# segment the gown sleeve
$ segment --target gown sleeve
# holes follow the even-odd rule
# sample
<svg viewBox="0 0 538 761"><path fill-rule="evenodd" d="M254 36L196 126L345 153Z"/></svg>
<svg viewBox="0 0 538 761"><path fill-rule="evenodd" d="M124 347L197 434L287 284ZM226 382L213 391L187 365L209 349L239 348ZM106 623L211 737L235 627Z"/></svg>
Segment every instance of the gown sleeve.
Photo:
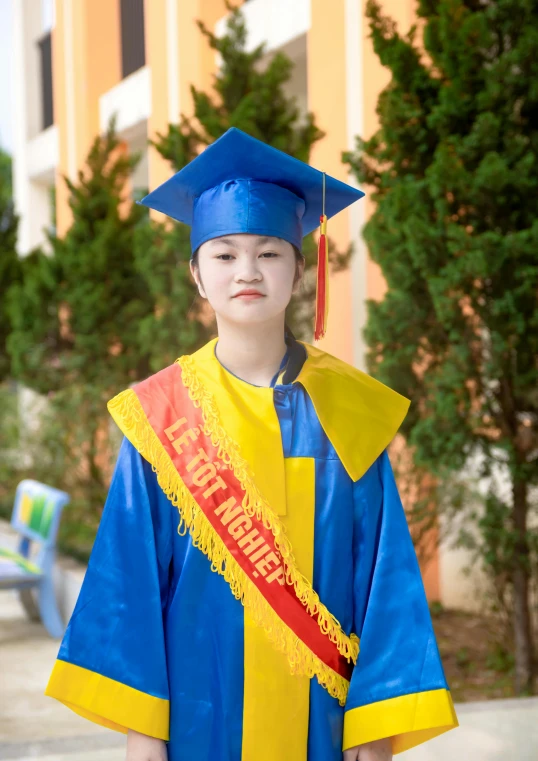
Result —
<svg viewBox="0 0 538 761"><path fill-rule="evenodd" d="M405 751L458 725L438 650L416 556L388 457L385 451L361 479L354 483L354 626L360 638L360 651L351 681L344 716L344 750L374 740L391 737L393 754Z"/></svg>
<svg viewBox="0 0 538 761"><path fill-rule="evenodd" d="M88 567L75 609L68 625L45 694L59 700L78 714L96 723L123 733L130 729L165 740L169 739L169 697L163 616L167 600L173 538L171 505L160 490L151 467L125 438L121 448Z"/></svg>

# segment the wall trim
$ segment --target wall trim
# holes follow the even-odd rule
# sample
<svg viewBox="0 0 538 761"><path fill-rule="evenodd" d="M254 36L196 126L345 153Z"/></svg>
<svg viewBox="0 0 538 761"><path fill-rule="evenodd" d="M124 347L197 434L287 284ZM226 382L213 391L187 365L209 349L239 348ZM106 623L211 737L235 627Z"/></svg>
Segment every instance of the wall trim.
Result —
<svg viewBox="0 0 538 761"><path fill-rule="evenodd" d="M66 136L67 150L67 173L70 180L75 182L77 173L76 117L74 57L73 10L72 0L63 0L64 10L64 46L65 68L65 77L66 87L65 92L67 121L66 119L67 132Z"/></svg>
<svg viewBox="0 0 538 761"><path fill-rule="evenodd" d="M174 124L179 122L180 112L180 97L179 86L180 78L179 61L178 38L178 0L166 0L167 40L167 63L168 85L168 119L169 123Z"/></svg>
<svg viewBox="0 0 538 761"><path fill-rule="evenodd" d="M346 69L347 150L355 149L355 135L364 135L364 124L363 17L363 0L345 0ZM367 268L368 254L366 245L362 237L362 231L366 219L364 198L349 208L350 240L354 248L351 265L352 311L352 337L353 365L365 371L365 359L366 349L363 337L363 331L366 321L367 277ZM351 172L348 178L349 184L359 187Z"/></svg>

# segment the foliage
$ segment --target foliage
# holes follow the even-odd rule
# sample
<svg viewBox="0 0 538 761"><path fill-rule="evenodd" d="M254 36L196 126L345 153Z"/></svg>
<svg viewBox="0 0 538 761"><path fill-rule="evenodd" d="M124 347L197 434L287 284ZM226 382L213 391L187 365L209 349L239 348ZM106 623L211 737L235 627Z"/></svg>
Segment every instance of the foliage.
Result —
<svg viewBox="0 0 538 761"><path fill-rule="evenodd" d="M12 383L5 381L0 384L0 512L0 517L7 518L11 517L11 511L16 478L15 473L17 462L17 450L19 442L18 409L16 389Z"/></svg>
<svg viewBox="0 0 538 761"><path fill-rule="evenodd" d="M10 155L0 147L0 204L6 204L12 199L12 161Z"/></svg>
<svg viewBox="0 0 538 761"><path fill-rule="evenodd" d="M514 668L514 659L513 654L508 651L505 647L497 643L492 649L488 656L486 663L487 667L494 671L501 673L512 673Z"/></svg>
<svg viewBox="0 0 538 761"><path fill-rule="evenodd" d="M80 410L89 406L87 390L71 387L44 397L38 396L26 389L17 390L15 384L0 384L0 402L2 409L0 420L0 517L9 521L11 517L16 486L23 478L30 478L65 489L71 496L71 501L63 512L58 541L59 549L84 562L88 559L100 518L104 495L96 487L87 459L88 422L80 417ZM115 452L119 441L114 439L114 431L111 425L111 443ZM106 453L102 453L101 464L107 463L109 473L110 466ZM100 407L93 412L101 418L104 410Z"/></svg>
<svg viewBox="0 0 538 761"><path fill-rule="evenodd" d="M366 6L375 51L393 77L378 101L379 129L368 141L358 139L356 152L346 156L359 181L371 185L377 207L364 232L373 259L380 265L389 287L382 301L370 303L367 331L370 368L379 378L411 398L413 404L404 428L418 465L435 473L441 486L474 455L481 462L479 476L488 476L500 462L512 494L501 506L492 494L481 525L487 567L498 574L500 563L510 580L513 599L517 690L531 689L533 662L529 601L534 531L529 527L530 487L538 481L538 265L538 87L538 62L532 52L538 40L538 6L529 0L500 0L494 3L471 0L419 0L417 7L422 37L415 26L403 37L374 0Z"/></svg>
<svg viewBox="0 0 538 761"><path fill-rule="evenodd" d="M204 315L202 301L197 298L189 266L190 251L189 228L180 224L169 227L156 223L139 226L135 238L135 260L137 269L145 283L154 305L153 309L139 321L139 351L149 358L151 371L156 371L172 363L183 354L192 352L208 341L211 336L211 327Z"/></svg>
<svg viewBox="0 0 538 761"><path fill-rule="evenodd" d="M169 125L167 136L160 135L156 148L178 171L194 158L202 146L207 146L232 127L236 127L259 139L304 161L308 161L312 145L324 136L316 125L313 114L301 115L294 98L286 96L285 87L291 76L293 64L285 54L279 52L268 60L265 43L251 51L247 51L247 30L242 12L228 4L229 15L225 34L220 39L198 20L198 27L212 48L221 58L221 66L214 79L214 94L208 94L191 85L194 108L194 119L182 116L179 125Z"/></svg>
<svg viewBox="0 0 538 761"><path fill-rule="evenodd" d="M22 282L11 287L8 300L13 329L8 341L14 377L28 389L47 396L47 409L35 414L41 421L41 431L27 433L42 442L41 462L46 460L48 475L73 494L73 503L86 505L88 520L95 522L104 502L109 475L111 448L106 400L134 381L149 374L149 359L139 348L139 324L154 306L145 283L137 270L133 251L135 231L144 221L145 211L125 198L125 185L138 159L123 153L112 122L106 134L96 139L89 152L85 169L79 172L77 183L66 180L70 193L69 201L73 222L63 237L49 236L51 256L37 250L22 261ZM26 439L23 449L32 448Z"/></svg>
<svg viewBox="0 0 538 761"><path fill-rule="evenodd" d="M144 281L134 266L133 242L135 231L146 214L142 208L128 202L124 195L125 184L137 160L122 153L112 124L106 134L94 141L88 156L86 170L79 172L77 185L67 179L73 222L64 237L49 236L52 253L49 257L39 250L23 261L24 283L11 291L10 306L14 327L9 346L16 377L30 388L42 393L63 388L70 383L95 386L108 392L147 374L147 360L138 350L138 322L152 307Z"/></svg>
<svg viewBox="0 0 538 761"><path fill-rule="evenodd" d="M10 361L7 354L6 343L11 327L6 301L7 290L11 284L18 281L20 277L20 266L16 248L18 220L13 207L11 177L11 158L0 149L0 383L8 377Z"/></svg>

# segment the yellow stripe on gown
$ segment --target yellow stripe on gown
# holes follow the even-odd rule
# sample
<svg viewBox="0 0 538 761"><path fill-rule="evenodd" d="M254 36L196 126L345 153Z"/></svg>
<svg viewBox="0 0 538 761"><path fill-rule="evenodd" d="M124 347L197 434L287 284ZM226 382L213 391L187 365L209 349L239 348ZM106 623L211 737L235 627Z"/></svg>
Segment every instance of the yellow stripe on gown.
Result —
<svg viewBox="0 0 538 761"><path fill-rule="evenodd" d="M286 758L295 761L307 761L310 680L306 677L299 677L291 674L289 664L284 656L275 649L262 629L254 624L245 611L244 638L244 704L242 761L279 761ZM282 518L293 547L298 568L311 582L313 573L315 495L315 461L311 458L290 458L285 460L287 511Z"/></svg>

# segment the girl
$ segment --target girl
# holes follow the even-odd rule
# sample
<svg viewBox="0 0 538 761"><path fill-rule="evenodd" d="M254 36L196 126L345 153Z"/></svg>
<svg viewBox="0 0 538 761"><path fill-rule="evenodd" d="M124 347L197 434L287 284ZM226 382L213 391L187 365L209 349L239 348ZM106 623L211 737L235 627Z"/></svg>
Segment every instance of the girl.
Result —
<svg viewBox="0 0 538 761"><path fill-rule="evenodd" d="M217 316L218 338L111 400L108 409L125 435L85 580L46 691L89 720L127 734L127 761L337 761L383 761L457 725L435 640L417 562L386 452L408 408L407 400L361 372L317 348L295 340L285 325L285 309L303 274L302 238L322 221L315 337L323 336L326 311L325 220L364 194L232 128L186 167L144 199L145 204L192 226L192 275Z"/></svg>

